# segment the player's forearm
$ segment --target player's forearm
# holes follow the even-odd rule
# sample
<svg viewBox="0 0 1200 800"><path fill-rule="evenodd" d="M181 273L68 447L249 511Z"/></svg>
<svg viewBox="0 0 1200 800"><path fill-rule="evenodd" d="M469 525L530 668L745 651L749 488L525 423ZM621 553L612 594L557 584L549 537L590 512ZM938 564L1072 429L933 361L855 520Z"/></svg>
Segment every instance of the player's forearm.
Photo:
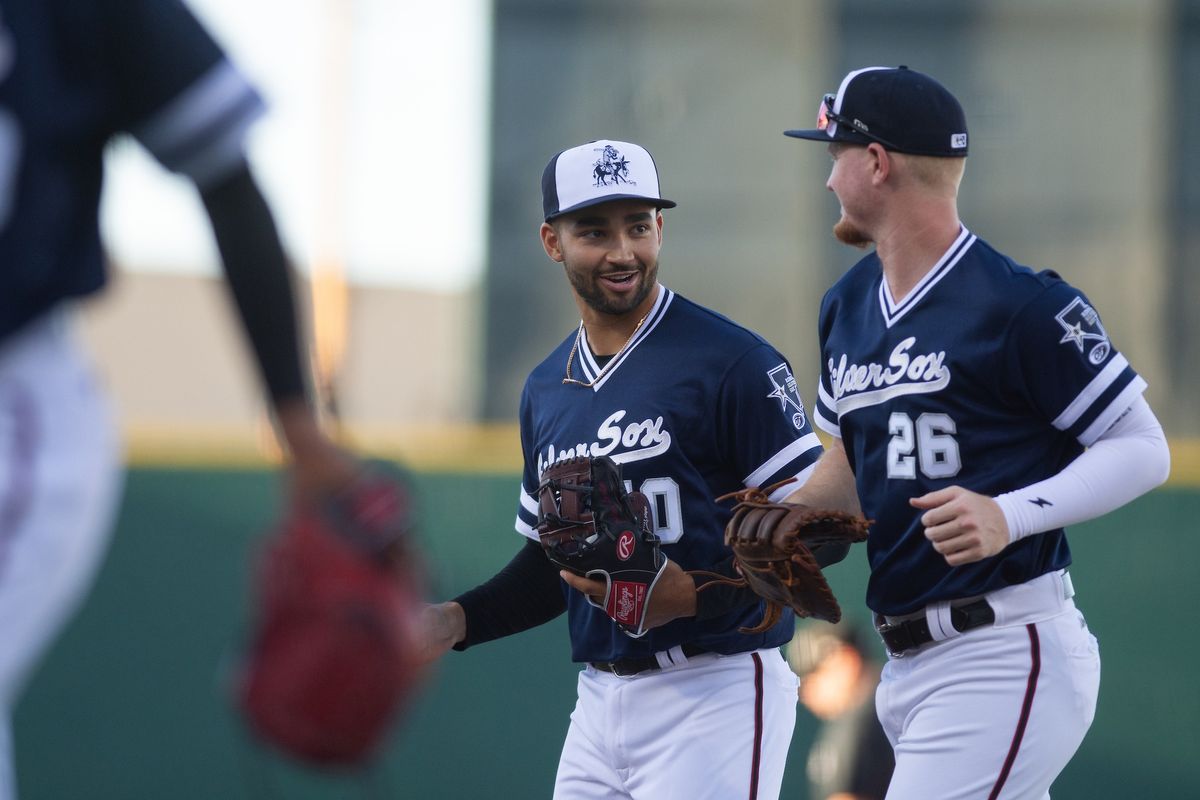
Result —
<svg viewBox="0 0 1200 800"><path fill-rule="evenodd" d="M529 540L500 572L486 582L454 599L463 608L465 628L462 638L453 647L458 650L520 632L548 622L567 610L558 568L546 558L539 543Z"/></svg>
<svg viewBox="0 0 1200 800"><path fill-rule="evenodd" d="M201 192L221 255L227 281L273 407L278 429L293 466L293 489L303 494L334 490L349 484L360 469L354 459L339 447L321 430L313 408L307 380L290 270L270 212L248 169L244 166Z"/></svg>
<svg viewBox="0 0 1200 800"><path fill-rule="evenodd" d="M1145 400L1140 398L1127 414L1116 422L1105 435L1059 473L1045 480L996 497L1008 525L1010 541L1099 517L1127 503L1166 480L1170 466L1169 450L1160 425Z"/></svg>
<svg viewBox="0 0 1200 800"><path fill-rule="evenodd" d="M269 208L245 165L215 185L204 187L201 196L210 219L227 280L268 392L276 406L283 400L308 398L308 390L290 270Z"/></svg>
<svg viewBox="0 0 1200 800"><path fill-rule="evenodd" d="M842 511L857 515L861 514L861 508L855 484L855 478L845 453L841 439L834 438L824 454L819 458L807 482L785 498L786 502L797 503L819 508Z"/></svg>

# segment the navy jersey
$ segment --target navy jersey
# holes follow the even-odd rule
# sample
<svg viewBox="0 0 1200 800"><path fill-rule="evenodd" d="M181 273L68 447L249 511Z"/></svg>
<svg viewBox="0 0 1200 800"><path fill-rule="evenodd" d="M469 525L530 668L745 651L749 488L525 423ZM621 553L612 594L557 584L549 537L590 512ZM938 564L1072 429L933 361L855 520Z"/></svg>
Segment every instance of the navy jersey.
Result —
<svg viewBox="0 0 1200 800"><path fill-rule="evenodd" d="M899 304L893 301L874 253L861 260L824 297L820 314L821 378L815 423L843 440L865 516L875 520L867 543L871 569L866 603L877 612L895 615L910 613L932 602L968 597L1026 581L1070 564L1070 553L1062 528L1021 539L992 558L952 568L924 536L920 510L909 506L908 499L955 484L990 497L1031 484L1056 474L1098 438L1132 403L1147 386L1112 344L1088 298L1050 271L1036 273L1001 254L964 229L947 253Z"/></svg>
<svg viewBox="0 0 1200 800"><path fill-rule="evenodd" d="M65 298L89 294L104 285L105 272L98 227L103 148L118 132L131 132L164 166L192 177L202 185L221 176L241 160L243 132L262 109L261 100L224 57L219 48L179 0L0 0L0 340Z"/></svg>
<svg viewBox="0 0 1200 800"><path fill-rule="evenodd" d="M648 496L665 555L685 569L708 568L732 555L722 539L732 504L714 502L717 496L749 486L766 486L791 476L804 481L822 449L807 420L788 361L774 348L752 332L659 286L658 300L626 350L592 388L562 383L576 334L572 333L528 376L519 406L524 469L516 529L536 541L538 478L545 467L561 459L584 455L608 455L621 465L626 485ZM738 625L753 626L761 619L762 605L746 607L711 620L678 619L635 640L620 631L612 620L564 582L574 661L606 661L645 656L685 643L699 644L714 652L731 653L784 644L794 633L791 612L765 633L749 636L737 632ZM571 371L585 381L593 381L601 371L583 335ZM777 490L777 497L794 489L794 484Z"/></svg>

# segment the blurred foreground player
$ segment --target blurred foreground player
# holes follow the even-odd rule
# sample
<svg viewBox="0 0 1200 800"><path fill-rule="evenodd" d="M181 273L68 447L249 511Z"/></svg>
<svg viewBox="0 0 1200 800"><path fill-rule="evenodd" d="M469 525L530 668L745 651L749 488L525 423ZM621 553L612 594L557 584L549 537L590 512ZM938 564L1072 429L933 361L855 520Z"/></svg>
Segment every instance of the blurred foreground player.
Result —
<svg viewBox="0 0 1200 800"><path fill-rule="evenodd" d="M164 166L194 180L212 224L228 280L291 460L295 497L346 487L358 472L357 462L320 432L309 403L288 266L271 216L249 172L243 153L243 134L263 108L260 99L179 0L0 0L0 631L0 800L17 796L11 757L10 714L32 669L86 593L105 551L120 490L119 446L109 405L71 330L75 302L102 289L107 275L97 221L105 145L117 134L132 133Z"/></svg>

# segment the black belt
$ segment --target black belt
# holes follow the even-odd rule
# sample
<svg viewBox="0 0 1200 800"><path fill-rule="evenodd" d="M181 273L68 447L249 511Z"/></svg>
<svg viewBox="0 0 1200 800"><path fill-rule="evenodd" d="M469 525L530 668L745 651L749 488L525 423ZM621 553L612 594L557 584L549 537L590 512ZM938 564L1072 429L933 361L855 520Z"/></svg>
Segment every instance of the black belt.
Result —
<svg viewBox="0 0 1200 800"><path fill-rule="evenodd" d="M923 615L907 620L888 623L883 616L876 614L875 619L875 626L890 655L897 656L935 640L930 631L927 618ZM964 632L991 624L995 621L995 612L985 599L981 599L959 605L950 605L950 616L953 627L960 632Z"/></svg>
<svg viewBox="0 0 1200 800"><path fill-rule="evenodd" d="M590 662L591 666L598 670L611 673L622 677L626 677L649 671L659 670L661 667L656 657L650 656L642 658L630 658L609 662ZM684 656L689 659L709 652L706 648L696 645L684 644L680 647Z"/></svg>

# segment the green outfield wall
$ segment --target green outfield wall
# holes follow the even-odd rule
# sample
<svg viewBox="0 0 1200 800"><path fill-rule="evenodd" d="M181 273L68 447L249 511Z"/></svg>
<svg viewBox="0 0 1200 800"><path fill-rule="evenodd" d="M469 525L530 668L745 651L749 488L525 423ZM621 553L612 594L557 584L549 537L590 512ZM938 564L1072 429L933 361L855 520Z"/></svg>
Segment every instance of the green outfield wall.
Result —
<svg viewBox="0 0 1200 800"><path fill-rule="evenodd" d="M373 774L363 777L307 772L250 744L228 704L226 686L244 627L249 563L279 500L280 480L267 470L140 469L131 471L115 541L92 596L35 677L16 714L16 752L23 799L50 800L269 798L548 798L575 693L564 621L446 658ZM1196 676L1200 647L1191 619L1199 603L1195 566L1200 560L1200 490L1166 487L1105 518L1073 529L1074 579L1080 605L1102 645L1103 675L1097 720L1082 749L1055 787L1054 799L1200 797L1200 767L1194 754L1200 702ZM494 574L520 543L512 528L518 486L514 475L418 473L425 511L422 535L437 570L435 597L448 597ZM847 612L860 610L867 574L862 550L828 572ZM816 722L801 708L784 786L784 797L804 799L803 762Z"/></svg>

